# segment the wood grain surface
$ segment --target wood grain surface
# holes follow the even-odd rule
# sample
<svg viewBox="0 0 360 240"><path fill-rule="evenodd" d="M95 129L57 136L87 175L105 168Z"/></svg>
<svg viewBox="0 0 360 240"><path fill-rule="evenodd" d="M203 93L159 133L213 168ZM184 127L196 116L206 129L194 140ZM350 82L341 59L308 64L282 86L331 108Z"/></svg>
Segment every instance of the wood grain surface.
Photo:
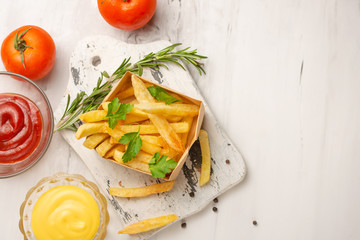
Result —
<svg viewBox="0 0 360 240"><path fill-rule="evenodd" d="M147 26L137 31L127 32L112 28L100 17L95 0L45 0L31 1L20 0L6 1L2 0L0 6L0 40L4 39L9 32L22 25L33 24L41 26L51 34L57 46L56 66L48 77L38 82L47 94L54 109L59 104L66 86L69 74L69 60L76 43L85 36L96 35L107 35L129 43L144 43L159 40L178 42L197 48L200 53L209 57L205 65L206 75L201 77L194 70L190 71L212 111L244 157L248 168L248 175L242 183L220 197L201 212L186 219L186 228L181 228L181 221L167 228L152 239L296 239L359 239L360 231L357 225L360 220L360 194L358 188L360 181L360 107L360 67L360 2L356 0L263 0L193 1L159 0L155 16ZM0 225L1 239L20 239L21 235L17 225L19 208L27 190L40 179L60 171L82 174L90 180L94 180L87 168L59 134L55 134L52 144L43 159L28 171L16 177L0 180ZM108 239L128 239L117 235L118 223L111 217Z"/></svg>

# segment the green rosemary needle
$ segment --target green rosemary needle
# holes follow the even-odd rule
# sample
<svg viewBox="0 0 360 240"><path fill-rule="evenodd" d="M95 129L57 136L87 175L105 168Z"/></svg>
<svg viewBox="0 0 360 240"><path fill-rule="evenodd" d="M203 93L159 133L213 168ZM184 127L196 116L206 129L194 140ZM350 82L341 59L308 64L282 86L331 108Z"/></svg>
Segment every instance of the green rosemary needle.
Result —
<svg viewBox="0 0 360 240"><path fill-rule="evenodd" d="M87 95L84 91L80 91L72 102L70 104L70 95L68 95L66 107L63 115L57 124L54 131L57 131L65 129L76 131L79 118L81 114L98 108L107 94L111 91L112 85L115 81L120 79L127 71L134 73L140 76L143 74L143 68L159 69L161 67L168 68L164 63L173 63L185 70L183 63L184 62L194 66L198 71L201 76L205 72L202 66L203 64L198 61L208 57L197 54L197 49L193 50L189 50L189 47L177 51L173 50L182 43L176 43L165 48L155 53L152 52L148 54L142 59L133 64L130 62L130 58L125 58L121 64L110 77L107 72L103 71L98 79L96 87L93 90L91 94ZM104 77L108 79L103 84Z"/></svg>

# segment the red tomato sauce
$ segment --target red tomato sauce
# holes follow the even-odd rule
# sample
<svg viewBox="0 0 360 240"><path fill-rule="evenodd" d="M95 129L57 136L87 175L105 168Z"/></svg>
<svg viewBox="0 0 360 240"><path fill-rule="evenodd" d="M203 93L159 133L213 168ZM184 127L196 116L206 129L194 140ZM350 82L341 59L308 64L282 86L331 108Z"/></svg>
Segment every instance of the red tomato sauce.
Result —
<svg viewBox="0 0 360 240"><path fill-rule="evenodd" d="M30 100L20 95L12 94L0 94L0 163L13 163L26 159L36 148L40 141L42 130L42 118L39 110L35 104Z"/></svg>

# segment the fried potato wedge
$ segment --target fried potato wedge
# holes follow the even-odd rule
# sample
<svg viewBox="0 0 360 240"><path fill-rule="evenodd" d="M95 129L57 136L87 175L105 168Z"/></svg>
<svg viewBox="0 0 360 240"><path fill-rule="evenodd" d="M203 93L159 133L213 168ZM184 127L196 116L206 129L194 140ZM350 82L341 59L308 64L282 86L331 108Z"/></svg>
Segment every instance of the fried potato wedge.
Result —
<svg viewBox="0 0 360 240"><path fill-rule="evenodd" d="M135 158L130 161L126 163L123 162L122 157L124 153L124 152L117 150L115 150L114 155L113 157L116 162L117 163L121 165L127 166L141 171L151 174L148 163L151 159L152 157L151 155L144 153L141 152L141 151L137 154ZM149 157L150 156L150 160Z"/></svg>
<svg viewBox="0 0 360 240"><path fill-rule="evenodd" d="M75 135L76 138L79 139L92 135L96 133L104 133L107 127L106 122L99 122L95 123L90 123L82 124L78 129Z"/></svg>
<svg viewBox="0 0 360 240"><path fill-rule="evenodd" d="M185 151L184 145L183 145L181 140L176 132L176 131L165 119L154 114L149 114L149 118L156 128L160 134L171 148L181 153ZM187 126L189 130L189 124L185 123ZM172 124L176 124L178 123L174 123Z"/></svg>
<svg viewBox="0 0 360 240"><path fill-rule="evenodd" d="M122 131L126 133L131 132L137 132L139 129L140 126L140 133L138 134L155 134L160 133L161 136L161 134L156 126L154 125L141 124L139 125L118 125L113 129L119 129ZM186 122L170 123L166 122L172 129L175 133L184 133L189 131L189 126ZM109 132L110 135L112 136L113 135Z"/></svg>
<svg viewBox="0 0 360 240"><path fill-rule="evenodd" d="M155 103L155 100L151 95L143 81L136 76L134 75L133 74L131 78L133 89L134 87L134 94L139 103Z"/></svg>
<svg viewBox="0 0 360 240"><path fill-rule="evenodd" d="M106 132L113 138L112 141L113 142L118 142L125 133L125 132L118 128L122 125L118 125L113 129L111 129L108 125L107 123L106 126L105 132Z"/></svg>
<svg viewBox="0 0 360 240"><path fill-rule="evenodd" d="M122 124L128 124L138 122L140 122L148 119L147 113L146 116L140 116L132 114L129 114L127 115L125 120L118 120L118 125L119 123Z"/></svg>
<svg viewBox="0 0 360 240"><path fill-rule="evenodd" d="M114 196L121 197L144 197L153 194L165 192L170 191L173 187L175 182L174 181L170 181L168 182L164 182L147 186L135 188L117 188L113 187L109 188L109 193Z"/></svg>
<svg viewBox="0 0 360 240"><path fill-rule="evenodd" d="M140 136L142 140L158 146L160 147L164 147L168 145L166 143L165 144L163 138L159 136L147 135L140 135Z"/></svg>
<svg viewBox="0 0 360 240"><path fill-rule="evenodd" d="M118 162L124 164L130 164L132 162L140 162L146 164L148 169L148 164L150 161L152 157L153 156L149 154L144 152L145 151L139 151L139 152L135 157L135 158L130 161L126 163L123 162L122 157L124 153L123 151L119 151L119 153L118 154L115 150L114 157L114 159Z"/></svg>
<svg viewBox="0 0 360 240"><path fill-rule="evenodd" d="M87 137L85 141L83 143L84 146L89 149L93 149L97 146L107 138L110 136L106 133L97 133L92 135L91 135Z"/></svg>
<svg viewBox="0 0 360 240"><path fill-rule="evenodd" d="M152 158L152 155L149 154L143 151L140 151L135 157L134 159L137 161L144 163L148 165L148 164Z"/></svg>
<svg viewBox="0 0 360 240"><path fill-rule="evenodd" d="M109 158L113 158L114 156L115 151L117 150L123 152L125 151L125 145L119 144L117 144L104 155L104 158L108 159Z"/></svg>
<svg viewBox="0 0 360 240"><path fill-rule="evenodd" d="M181 139L184 146L186 146L188 137L188 133L190 132L186 132L186 133L181 134ZM193 120L193 117L185 117L184 120L184 122L188 123L190 127L191 128Z"/></svg>
<svg viewBox="0 0 360 240"><path fill-rule="evenodd" d="M148 113L157 114L177 116L183 116L181 117L192 116L196 116L199 114L199 110L200 110L199 106L192 104L175 104L165 105L167 104L161 102L157 103L146 102L142 102L138 101L141 103L135 105L135 108Z"/></svg>
<svg viewBox="0 0 360 240"><path fill-rule="evenodd" d="M174 214L168 214L170 215L166 215L158 217L148 219L129 225L123 229L118 232L120 234L135 234L159 228L168 224L178 219L178 216Z"/></svg>
<svg viewBox="0 0 360 240"><path fill-rule="evenodd" d="M156 152L160 152L162 149L161 147L155 144L150 143L145 140L143 140L142 143L141 150L148 153L152 155L156 153Z"/></svg>
<svg viewBox="0 0 360 240"><path fill-rule="evenodd" d="M107 138L107 139L97 146L95 149L102 158L114 145L115 144L110 143L110 138Z"/></svg>
<svg viewBox="0 0 360 240"><path fill-rule="evenodd" d="M106 118L105 118L107 114L107 111L103 110L94 110L92 111L91 111L81 114L79 117L82 122L89 123L102 121L108 119Z"/></svg>
<svg viewBox="0 0 360 240"><path fill-rule="evenodd" d="M117 96L119 99L120 100L128 98L133 96L134 94L134 89L132 86L128 88L118 94ZM150 86L153 86L153 84L147 83L145 83L146 88Z"/></svg>
<svg viewBox="0 0 360 240"><path fill-rule="evenodd" d="M181 121L183 117L181 116L166 115L163 115L170 123L177 122Z"/></svg>
<svg viewBox="0 0 360 240"><path fill-rule="evenodd" d="M138 117L140 122L141 121L148 119L148 113L140 110L135 107L131 110L131 112L127 115L127 119L126 119L120 123L122 124L126 124L131 123L136 121L128 120L127 120L130 116L130 119L134 117ZM181 120L182 118L182 116L178 116L168 115L164 114L164 117L171 122L177 122ZM107 112L108 110L108 104L111 102L103 102L101 105L104 110L97 110L99 111L103 111ZM138 104L138 103L137 99L130 103L133 104ZM100 119L102 120L106 120L106 118L104 119ZM100 121L99 119L98 121ZM106 114L105 115L106 117ZM141 119L143 120L140 120Z"/></svg>
<svg viewBox="0 0 360 240"><path fill-rule="evenodd" d="M202 186L206 184L209 180L210 179L211 165L210 147L209 144L208 133L204 130L200 130L199 137L200 146L201 150L202 158L202 163L200 177L200 186Z"/></svg>
<svg viewBox="0 0 360 240"><path fill-rule="evenodd" d="M159 152L161 156L162 155L165 155L169 157L167 158L171 158L175 160L176 161L178 161L178 158L177 157L181 155L176 151L168 146L164 148Z"/></svg>
<svg viewBox="0 0 360 240"><path fill-rule="evenodd" d="M120 100L128 98L134 95L134 89L132 86L130 87L119 93L118 93L116 97Z"/></svg>

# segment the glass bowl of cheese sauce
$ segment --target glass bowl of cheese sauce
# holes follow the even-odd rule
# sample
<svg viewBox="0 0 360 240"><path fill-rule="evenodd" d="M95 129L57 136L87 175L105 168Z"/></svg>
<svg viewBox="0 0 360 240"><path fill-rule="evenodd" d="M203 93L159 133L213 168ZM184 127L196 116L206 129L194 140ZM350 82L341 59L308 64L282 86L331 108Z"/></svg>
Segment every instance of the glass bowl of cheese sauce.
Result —
<svg viewBox="0 0 360 240"><path fill-rule="evenodd" d="M100 192L97 186L80 175L74 174L58 173L53 176L44 178L37 183L34 187L29 190L23 203L20 209L20 216L19 227L25 239L34 240L75 240L79 239L84 240L101 240L105 238L106 234L107 226L109 222L109 215L107 209L107 203L105 198Z"/></svg>
<svg viewBox="0 0 360 240"><path fill-rule="evenodd" d="M43 155L46 151L51 141L54 124L52 108L48 99L43 90L32 81L18 74L0 71L0 164L0 178L13 176L26 170L35 164Z"/></svg>

